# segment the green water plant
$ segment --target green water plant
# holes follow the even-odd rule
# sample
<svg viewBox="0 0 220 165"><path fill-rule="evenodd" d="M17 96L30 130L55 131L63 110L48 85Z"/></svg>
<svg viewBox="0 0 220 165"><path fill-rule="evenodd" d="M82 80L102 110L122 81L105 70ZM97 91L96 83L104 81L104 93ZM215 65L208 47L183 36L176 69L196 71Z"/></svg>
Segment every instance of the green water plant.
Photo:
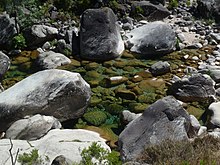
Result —
<svg viewBox="0 0 220 165"><path fill-rule="evenodd" d="M99 126L105 122L107 118L107 116L105 112L103 111L89 111L91 112L86 112L83 116L83 117L85 120L86 121L91 124L95 126Z"/></svg>

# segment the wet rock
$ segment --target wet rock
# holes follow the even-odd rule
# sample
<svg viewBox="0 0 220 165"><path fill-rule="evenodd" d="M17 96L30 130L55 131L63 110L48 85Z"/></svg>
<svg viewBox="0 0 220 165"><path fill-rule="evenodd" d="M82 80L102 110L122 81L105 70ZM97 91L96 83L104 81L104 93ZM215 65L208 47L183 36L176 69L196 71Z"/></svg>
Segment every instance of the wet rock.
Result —
<svg viewBox="0 0 220 165"><path fill-rule="evenodd" d="M27 140L34 140L38 139L46 134L49 130L54 129L60 129L61 127L61 123L55 118L51 116L42 116L38 114L31 117L19 120L13 123L10 127L6 132L6 138L16 139Z"/></svg>
<svg viewBox="0 0 220 165"><path fill-rule="evenodd" d="M214 81L209 77L211 76L200 74L193 74L190 76L186 76L180 80L177 81L172 84L169 89L169 93L173 95L179 99L180 100L185 102L190 101L188 102L198 101L202 101L210 99L215 93L214 85L215 85Z"/></svg>
<svg viewBox="0 0 220 165"><path fill-rule="evenodd" d="M121 38L121 37L118 26L116 23L116 17L112 10L109 8L102 8L98 9L89 9L85 11L82 15L81 19L80 38L80 57L85 59L94 60L98 60L103 61L113 59L120 56L124 50L124 44Z"/></svg>
<svg viewBox="0 0 220 165"><path fill-rule="evenodd" d="M168 139L176 141L179 140L188 139L187 133L190 129L190 117L177 100L174 97L168 96L159 100L146 109L142 115L128 124L126 128L122 132L119 136L119 146L121 157L123 161L135 160L139 155L146 147L154 144L158 144L164 140Z"/></svg>
<svg viewBox="0 0 220 165"><path fill-rule="evenodd" d="M142 26L137 28L130 31L130 33L127 33L126 36L128 38L125 42L128 49L132 52L141 54L145 57L159 55L163 55L167 53L172 52L175 48L176 42L176 38L175 33L171 28L170 26L162 22L158 21L157 22L153 22Z"/></svg>
<svg viewBox="0 0 220 165"><path fill-rule="evenodd" d="M150 67L150 73L151 71L152 75L157 76L165 74L169 72L170 72L170 64L166 61L162 62L164 61L159 61L157 62Z"/></svg>
<svg viewBox="0 0 220 165"><path fill-rule="evenodd" d="M121 76L115 76L113 77L107 78L103 81L105 81L105 84L107 87L120 85L121 84L129 80L128 79L128 78Z"/></svg>
<svg viewBox="0 0 220 165"><path fill-rule="evenodd" d="M30 76L15 84L15 85L1 93L0 94L0 132L6 130L11 124L19 119L22 119L24 116L36 114L41 114L56 117L60 122L64 121L77 118L83 115L88 104L91 96L90 86L83 80L80 74L67 71L63 70L53 69L38 72Z"/></svg>
<svg viewBox="0 0 220 165"><path fill-rule="evenodd" d="M136 94L135 93L130 91L131 90L123 89L117 89L115 90L116 96L116 97L120 97L124 99L131 100L135 100L136 98Z"/></svg>

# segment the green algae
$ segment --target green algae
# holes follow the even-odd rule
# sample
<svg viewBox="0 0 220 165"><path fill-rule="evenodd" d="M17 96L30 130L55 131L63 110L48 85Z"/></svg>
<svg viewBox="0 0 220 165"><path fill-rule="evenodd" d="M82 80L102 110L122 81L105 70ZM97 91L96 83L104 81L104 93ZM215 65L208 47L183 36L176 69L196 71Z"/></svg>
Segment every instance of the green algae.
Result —
<svg viewBox="0 0 220 165"><path fill-rule="evenodd" d="M83 116L83 117L85 120L87 122L95 126L99 126L104 123L107 119L107 116L105 112L103 111L88 111L90 112L86 112Z"/></svg>
<svg viewBox="0 0 220 165"><path fill-rule="evenodd" d="M120 105L113 103L114 104L110 104L110 105L106 107L106 109L110 114L115 115L120 115L124 109L124 107Z"/></svg>
<svg viewBox="0 0 220 165"><path fill-rule="evenodd" d="M209 53L202 50L186 50L184 49L161 57L150 59L144 59L127 51L124 52L120 59L117 59L104 62L93 62L71 58L71 64L58 67L58 68L80 73L83 78L90 84L92 92L91 101L84 118L80 119L76 125L76 127L80 128L93 129L101 133L109 139L110 143L114 146L115 141L117 141L117 137L109 123L118 124L121 122L119 121L115 121L114 116L120 117L122 111L126 109L136 113L141 113L153 103L157 100L165 96L166 96L167 84L174 75L182 77L184 69L188 66L192 66L197 67L197 65L190 60L182 58L186 55L190 57L201 55L203 59L206 59L206 54ZM12 65L10 69L6 74L2 83L5 88L9 87L19 81L28 76L33 66L31 65L38 56L39 53L35 51L30 52L26 51L21 53L21 57L16 57L12 59ZM168 61L171 65L171 73L159 76L155 78L148 70L150 66L159 60ZM199 119L204 111L204 110L197 105L190 105L185 108L189 113L194 115ZM110 78L116 76L121 76L125 78L123 81L115 83L110 82ZM113 129L118 129L118 126Z"/></svg>

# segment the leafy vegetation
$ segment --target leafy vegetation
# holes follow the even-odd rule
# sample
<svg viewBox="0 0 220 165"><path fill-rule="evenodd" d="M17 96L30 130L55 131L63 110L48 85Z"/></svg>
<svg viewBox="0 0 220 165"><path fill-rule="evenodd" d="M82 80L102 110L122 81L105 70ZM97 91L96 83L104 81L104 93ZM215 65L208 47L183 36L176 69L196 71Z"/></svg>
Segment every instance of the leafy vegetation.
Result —
<svg viewBox="0 0 220 165"><path fill-rule="evenodd" d="M87 149L83 149L82 153L81 151L82 161L81 160L80 165L98 165L102 164L109 165L121 165L122 163L119 158L119 153L115 151L110 152L102 147L101 146L101 145L96 142L93 142L91 146L90 145ZM95 159L97 161L93 162L95 161L91 161Z"/></svg>
<svg viewBox="0 0 220 165"><path fill-rule="evenodd" d="M30 153L23 153L23 154L18 156L18 162L22 164L23 165L33 165L42 164L43 162L43 160L41 156L39 156L38 151L37 149L33 149Z"/></svg>
<svg viewBox="0 0 220 165"><path fill-rule="evenodd" d="M214 136L204 136L206 137L196 139L192 142L188 141L183 141L175 142L168 140L165 141L158 145L151 146L145 149L145 151L141 154L140 159L142 162L147 163L154 165L160 165L169 164L190 165L216 165L220 163L220 157L219 153L220 145L220 140L217 138L212 137Z"/></svg>
<svg viewBox="0 0 220 165"><path fill-rule="evenodd" d="M167 8L170 9L172 9L178 7L179 1L177 0L169 0L169 3Z"/></svg>
<svg viewBox="0 0 220 165"><path fill-rule="evenodd" d="M85 120L89 123L93 125L98 126L102 124L106 121L107 117L106 113L103 111L89 111L91 112L86 112L83 116Z"/></svg>
<svg viewBox="0 0 220 165"><path fill-rule="evenodd" d="M26 42L24 36L21 34L17 34L19 35L14 36L12 40L12 44L15 49L24 49L26 46Z"/></svg>

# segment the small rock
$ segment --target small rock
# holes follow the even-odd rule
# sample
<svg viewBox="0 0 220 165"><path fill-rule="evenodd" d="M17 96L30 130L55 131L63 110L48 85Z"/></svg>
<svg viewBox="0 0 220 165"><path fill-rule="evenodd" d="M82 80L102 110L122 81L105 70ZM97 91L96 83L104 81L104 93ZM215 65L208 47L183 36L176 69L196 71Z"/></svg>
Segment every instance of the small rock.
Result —
<svg viewBox="0 0 220 165"><path fill-rule="evenodd" d="M215 102L209 105L211 106L208 107L209 111L211 111L212 116L211 117L209 123L210 121L210 125L211 124L215 127L220 127L220 109L219 111L220 107L220 102Z"/></svg>
<svg viewBox="0 0 220 165"><path fill-rule="evenodd" d="M194 56L193 55L192 60L198 61L200 59L196 56Z"/></svg>
<svg viewBox="0 0 220 165"><path fill-rule="evenodd" d="M164 61L159 61L157 62L151 66L149 70L152 74L152 75L156 76L165 74L169 72L170 72L170 64L166 61L162 62Z"/></svg>
<svg viewBox="0 0 220 165"><path fill-rule="evenodd" d="M56 28L44 25L33 25L32 27L28 28L25 29L23 33L26 40L27 46L33 48L41 47L44 43L50 40L51 40L55 39L58 34L58 29Z"/></svg>
<svg viewBox="0 0 220 165"><path fill-rule="evenodd" d="M56 157L53 161L51 165L70 165L73 163L71 161L64 156L62 155L60 155Z"/></svg>
<svg viewBox="0 0 220 165"><path fill-rule="evenodd" d="M131 100L135 100L136 98L136 94L135 93L130 91L131 90L123 89L117 89L115 90L116 96L116 97L120 97L124 99Z"/></svg>
<svg viewBox="0 0 220 165"><path fill-rule="evenodd" d="M35 140L43 136L51 129L60 129L61 127L61 123L55 118L51 116L42 116L38 114L39 115L35 115L29 118L19 120L13 123L10 127L6 132L6 138L16 139L27 140Z"/></svg>
<svg viewBox="0 0 220 165"><path fill-rule="evenodd" d="M201 126L197 134L199 136L201 136L207 133L207 127L205 126Z"/></svg>
<svg viewBox="0 0 220 165"><path fill-rule="evenodd" d="M131 112L127 110L125 110L122 112L123 120L125 123L129 123L143 114L139 113L141 114L136 114Z"/></svg>
<svg viewBox="0 0 220 165"><path fill-rule="evenodd" d="M190 116L191 125L196 133L197 134L201 126L199 122L196 118L195 116L191 115Z"/></svg>
<svg viewBox="0 0 220 165"><path fill-rule="evenodd" d="M220 33L211 33L210 36L218 43L216 44L220 43Z"/></svg>
<svg viewBox="0 0 220 165"><path fill-rule="evenodd" d="M44 52L39 54L37 62L42 69L54 69L58 67L59 66L66 65L71 63L71 60L67 57L64 55L60 53L56 53L52 51L47 51L49 52Z"/></svg>
<svg viewBox="0 0 220 165"><path fill-rule="evenodd" d="M106 78L105 81L106 84L104 85L111 86L115 86L123 83L129 80L128 79L128 78L121 76L116 76L114 77Z"/></svg>
<svg viewBox="0 0 220 165"><path fill-rule="evenodd" d="M4 74L6 73L10 66L10 60L8 56L1 51L0 52L0 82L2 79Z"/></svg>
<svg viewBox="0 0 220 165"><path fill-rule="evenodd" d="M214 87L215 83L211 78L210 76L204 74L196 73L191 75L183 77L182 79L173 83L170 87L168 91L168 93L173 95L182 101L187 102L207 100L211 98L211 96L215 95L215 89Z"/></svg>
<svg viewBox="0 0 220 165"><path fill-rule="evenodd" d="M199 49L203 47L204 46L200 43L197 43L187 46L188 49Z"/></svg>
<svg viewBox="0 0 220 165"><path fill-rule="evenodd" d="M44 45L42 47L42 49L47 50L45 51L50 50L51 46L52 45L48 42L44 43Z"/></svg>

